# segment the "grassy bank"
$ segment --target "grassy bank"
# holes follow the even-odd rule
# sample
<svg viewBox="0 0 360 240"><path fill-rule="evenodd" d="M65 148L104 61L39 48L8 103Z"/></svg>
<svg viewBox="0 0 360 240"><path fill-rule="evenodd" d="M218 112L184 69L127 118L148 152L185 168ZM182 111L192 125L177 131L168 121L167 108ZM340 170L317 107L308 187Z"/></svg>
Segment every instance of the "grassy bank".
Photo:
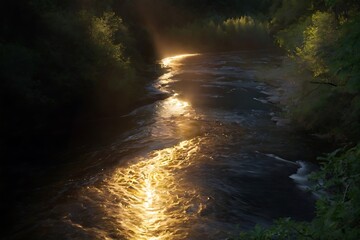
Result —
<svg viewBox="0 0 360 240"><path fill-rule="evenodd" d="M283 103L287 106L287 114L299 127L339 145L346 145L318 159L321 169L311 177L316 187L312 190L322 194L317 202L316 211L316 217L310 222L297 222L288 218L275 221L274 225L268 228L258 226L252 231L243 233L235 239L358 239L360 235L360 184L360 147L359 143L360 129L360 71L359 59L360 45L359 37L360 33L360 5L355 1L279 1L273 6L270 24L270 28L275 37L277 42L288 54L286 61L277 69L266 69L260 78L273 78L280 77L287 80L279 84L284 87L293 86L291 95L285 94Z"/></svg>

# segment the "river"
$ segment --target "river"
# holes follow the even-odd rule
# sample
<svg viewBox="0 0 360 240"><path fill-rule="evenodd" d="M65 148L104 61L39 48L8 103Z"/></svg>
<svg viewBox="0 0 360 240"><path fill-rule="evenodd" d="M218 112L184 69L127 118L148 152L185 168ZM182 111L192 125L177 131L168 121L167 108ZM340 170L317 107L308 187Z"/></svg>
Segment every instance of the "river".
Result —
<svg viewBox="0 0 360 240"><path fill-rule="evenodd" d="M314 215L315 196L306 191L307 185L306 175L313 167L311 161L314 155L310 139L289 124L279 124L275 119L283 114L282 107L267 100L274 87L256 79L257 68L273 66L282 61L282 55L264 51L245 52L182 55L164 59L160 62L167 71L149 87L150 94L167 93L170 97L138 108L119 119L123 124L124 128L112 141L84 155L81 161L69 165L67 169L81 168L81 177L70 177L38 190L38 202L29 207L31 214L23 217L23 224L12 238L57 239L118 239L151 240L200 239L224 239L241 231L250 229L257 224L267 226L278 217L291 217L298 220L310 220Z"/></svg>

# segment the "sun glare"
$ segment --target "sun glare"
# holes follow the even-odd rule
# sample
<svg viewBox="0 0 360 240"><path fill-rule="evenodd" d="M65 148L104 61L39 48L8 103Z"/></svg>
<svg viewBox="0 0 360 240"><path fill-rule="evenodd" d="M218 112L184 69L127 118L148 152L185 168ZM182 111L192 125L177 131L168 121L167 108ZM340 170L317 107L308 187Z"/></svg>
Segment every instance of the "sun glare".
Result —
<svg viewBox="0 0 360 240"><path fill-rule="evenodd" d="M177 61L187 57L190 57L200 55L197 53L193 54L184 54L168 57L161 60L161 63L163 67L171 67L172 63L175 61Z"/></svg>

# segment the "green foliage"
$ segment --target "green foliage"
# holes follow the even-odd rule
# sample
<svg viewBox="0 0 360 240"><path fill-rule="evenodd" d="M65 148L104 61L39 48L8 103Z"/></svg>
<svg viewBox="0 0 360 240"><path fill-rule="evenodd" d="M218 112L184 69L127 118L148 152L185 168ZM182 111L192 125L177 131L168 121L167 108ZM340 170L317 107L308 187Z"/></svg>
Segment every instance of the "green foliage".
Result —
<svg viewBox="0 0 360 240"><path fill-rule="evenodd" d="M278 31L287 27L295 23L304 15L308 14L310 9L311 3L311 1L293 0L281 0L279 1L274 1L273 6L270 10L272 16L271 23L271 28L276 31Z"/></svg>
<svg viewBox="0 0 360 240"><path fill-rule="evenodd" d="M233 239L235 240L295 240L295 239L299 240L312 239L312 237L309 233L308 223L302 222L297 222L293 221L289 218L286 218L275 221L272 227L266 229L262 227L257 226L249 232L245 232L241 233L239 237Z"/></svg>
<svg viewBox="0 0 360 240"><path fill-rule="evenodd" d="M320 239L318 240L339 239L356 240L360 235L360 162L360 144L355 147L348 149L345 148L339 149L319 159L322 164L321 170L312 177L314 181L318 182L316 191L322 190L326 192L317 203L317 215L312 222L295 222L288 218L276 221L273 226L267 229L258 226L253 230L249 232L243 232L237 239L270 240L277 240L294 239L301 240Z"/></svg>
<svg viewBox="0 0 360 240"><path fill-rule="evenodd" d="M328 0L326 1L309 1L309 8L301 7L300 1L277 1L277 8L272 10L274 15L272 23L273 29L280 30L276 32L276 39L279 45L288 51L291 56L300 63L303 69L312 72L313 78L303 80L303 87L295 104L291 109L292 118L308 130L329 135L344 141L359 141L360 131L360 99L359 95L360 78L360 61L359 57L360 47L359 1ZM318 182L314 191L322 193L316 207L318 215L310 222L297 222L290 219L282 219L275 222L273 226L266 229L258 226L252 231L242 233L237 239L355 239L359 239L360 232L360 144L352 148L341 148L319 159L322 165L320 171L312 176L313 180Z"/></svg>
<svg viewBox="0 0 360 240"><path fill-rule="evenodd" d="M179 1L171 0L167 2L174 4L177 8L184 9L190 11L202 18L206 18L210 16L218 15L222 16L231 17L237 16L241 14L244 15L248 14L261 13L266 13L267 9L272 1L264 0L254 0L250 1L244 0L196 0L198 1L184 0Z"/></svg>
<svg viewBox="0 0 360 240"><path fill-rule="evenodd" d="M276 33L276 40L279 45L286 50L291 57L298 62L302 69L313 72L313 79L304 79L302 91L299 95L299 99L290 111L293 119L308 130L315 131L342 140L350 139L357 141L360 134L360 117L358 96L360 87L360 61L359 57L360 47L359 41L360 31L360 24L357 4L353 2L335 1L313 1L307 11L302 11L302 15L293 18L293 24L289 25L285 22L279 24L281 30ZM296 7L299 1L288 1L288 11L293 12L300 8ZM274 13L274 19L278 18L284 3L282 3Z"/></svg>
<svg viewBox="0 0 360 240"><path fill-rule="evenodd" d="M318 181L321 189L329 193L318 202L317 209L317 217L313 222L313 229L315 238L324 239L357 239L360 233L360 178L360 145L349 149L344 148L336 150L325 157L319 159L322 164L321 171L314 176L314 179Z"/></svg>
<svg viewBox="0 0 360 240"><path fill-rule="evenodd" d="M306 67L314 73L314 77L319 77L327 75L329 71L328 67L324 59L326 59L331 52L332 48L339 37L339 34L337 30L337 22L334 14L326 12L315 12L312 16L311 23L304 32L304 41L303 45L297 48L297 54L300 58L306 65Z"/></svg>
<svg viewBox="0 0 360 240"><path fill-rule="evenodd" d="M360 6L359 1L355 0L324 0L326 6L328 7L334 12L338 15L347 15L360 10Z"/></svg>
<svg viewBox="0 0 360 240"><path fill-rule="evenodd" d="M121 29L126 32L125 28L122 24L122 20L118 17L112 12L106 12L100 17L94 17L91 19L90 32L91 37L94 42L94 45L99 47L101 52L104 52L105 56L109 57L115 61L121 61L123 57L121 47L122 49L121 43L114 43L114 38L115 32ZM87 13L82 13L85 15Z"/></svg>
<svg viewBox="0 0 360 240"><path fill-rule="evenodd" d="M298 46L302 46L305 40L305 37L303 33L304 33L310 24L311 22L311 18L309 17L304 19L303 19L285 29L278 31L275 36L277 44L282 48L283 48L287 51L290 56L296 56L296 50Z"/></svg>
<svg viewBox="0 0 360 240"><path fill-rule="evenodd" d="M98 7L95 0L84 6L77 5L79 1L71 1L39 0L23 1L6 4L8 15L4 15L0 27L4 30L0 34L0 95L1 110L1 133L6 142L7 146L14 146L13 142L20 137L26 146L31 142L55 140L70 134L72 122L80 115L99 116L117 114L128 109L144 92L141 82L137 80L136 73L137 69L141 68L142 58L135 46L136 42L120 17L112 11L101 10L107 7ZM16 12L24 13L16 20ZM96 5L96 10L88 6Z"/></svg>
<svg viewBox="0 0 360 240"><path fill-rule="evenodd" d="M338 40L334 45L334 53L331 57L327 59L327 63L333 76L335 76L338 80L340 82L347 85L347 91L354 93L359 93L360 87L360 40L360 17L359 15L352 18L344 21L341 26L340 32L340 36Z"/></svg>
<svg viewBox="0 0 360 240"><path fill-rule="evenodd" d="M198 51L234 50L239 49L259 47L265 47L271 45L271 39L269 35L267 25L249 16L243 16L236 18L231 18L223 20L218 20L212 19L194 22L184 27L179 28L175 27L171 29L168 34L167 33L169 41L173 41L177 40L182 45L181 48L190 49L194 49Z"/></svg>

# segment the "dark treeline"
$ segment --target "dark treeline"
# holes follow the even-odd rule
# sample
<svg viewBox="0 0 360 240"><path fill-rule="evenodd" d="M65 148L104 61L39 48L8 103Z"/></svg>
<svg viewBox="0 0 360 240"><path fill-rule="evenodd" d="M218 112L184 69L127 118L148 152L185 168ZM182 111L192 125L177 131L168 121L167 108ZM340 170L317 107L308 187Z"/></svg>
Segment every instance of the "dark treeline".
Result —
<svg viewBox="0 0 360 240"><path fill-rule="evenodd" d="M141 77L144 67L156 58L152 42L146 29L139 25L135 28L131 28L114 12L111 1L52 1L40 0L24 1L2 1L1 6L0 64L1 88L1 128L2 144L8 150L12 160L16 159L16 153L29 155L29 161L36 147L40 148L42 153L51 152L51 147L58 148L63 146L70 135L73 122L82 115L99 116L117 114L129 108L144 93ZM37 155L33 160L40 159Z"/></svg>
<svg viewBox="0 0 360 240"><path fill-rule="evenodd" d="M148 0L137 0L130 3L134 6L132 9L137 9L138 16L141 16L142 22L152 33L155 40L157 52L161 55L169 55L177 53L196 51L200 52L237 50L246 48L263 47L262 45L269 44L269 35L267 31L266 24L260 21L265 19L273 1L263 0L250 1L242 0L219 1L209 0L196 1Z"/></svg>

